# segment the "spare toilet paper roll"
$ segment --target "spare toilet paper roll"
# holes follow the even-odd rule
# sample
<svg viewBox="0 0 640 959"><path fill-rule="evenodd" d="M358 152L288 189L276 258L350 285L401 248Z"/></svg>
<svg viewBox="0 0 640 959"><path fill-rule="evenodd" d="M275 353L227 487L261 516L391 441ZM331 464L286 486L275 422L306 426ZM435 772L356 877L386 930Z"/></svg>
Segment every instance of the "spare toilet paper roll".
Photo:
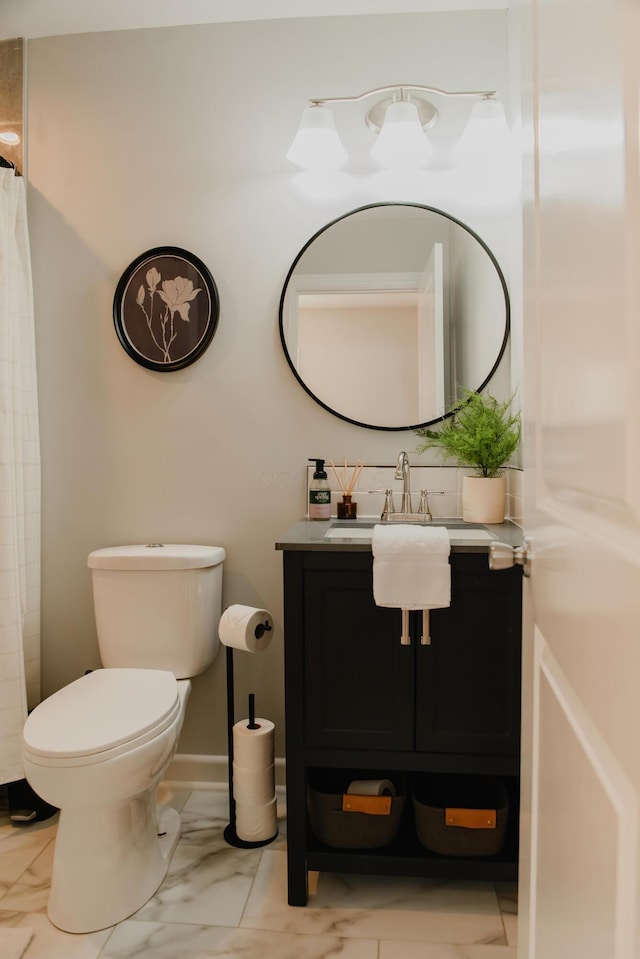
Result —
<svg viewBox="0 0 640 959"><path fill-rule="evenodd" d="M241 720L233 726L233 746L234 762L239 766L246 768L260 768L265 769L274 763L274 722L261 718L255 718L256 729L249 729L249 719Z"/></svg>
<svg viewBox="0 0 640 959"><path fill-rule="evenodd" d="M347 794L358 795L371 795L376 796L387 795L396 796L396 789L392 781L388 779L373 779L371 780L356 780L351 782L347 790Z"/></svg>
<svg viewBox="0 0 640 959"><path fill-rule="evenodd" d="M236 816L236 832L239 838L247 842L258 842L274 838L277 832L277 820L276 797L269 802L261 805L245 805L236 802L235 812Z"/></svg>
<svg viewBox="0 0 640 959"><path fill-rule="evenodd" d="M218 631L221 642L226 646L254 653L267 649L273 636L273 620L271 614L266 610L244 605L236 604L228 607L221 616Z"/></svg>
<svg viewBox="0 0 640 959"><path fill-rule="evenodd" d="M265 768L248 768L240 766L233 762L233 795L237 803L248 805L262 805L271 801L275 795L275 768L273 764Z"/></svg>

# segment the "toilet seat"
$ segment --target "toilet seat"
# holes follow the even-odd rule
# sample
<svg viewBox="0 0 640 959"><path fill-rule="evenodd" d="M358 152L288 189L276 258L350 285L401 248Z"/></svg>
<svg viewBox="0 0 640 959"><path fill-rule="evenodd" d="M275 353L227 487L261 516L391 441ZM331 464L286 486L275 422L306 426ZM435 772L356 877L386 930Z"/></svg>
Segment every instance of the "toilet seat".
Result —
<svg viewBox="0 0 640 959"><path fill-rule="evenodd" d="M106 761L122 753L130 751L158 736L178 717L181 707L178 683L173 673L162 670L110 668L96 670L73 682L39 704L26 720L23 737L24 751L31 761L44 765L85 765Z"/></svg>

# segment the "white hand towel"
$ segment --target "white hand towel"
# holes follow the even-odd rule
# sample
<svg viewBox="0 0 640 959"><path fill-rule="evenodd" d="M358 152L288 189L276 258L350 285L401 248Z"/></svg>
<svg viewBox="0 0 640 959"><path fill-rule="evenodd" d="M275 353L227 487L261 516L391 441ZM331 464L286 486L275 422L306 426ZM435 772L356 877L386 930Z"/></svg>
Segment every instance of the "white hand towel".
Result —
<svg viewBox="0 0 640 959"><path fill-rule="evenodd" d="M373 592L376 605L406 609L429 609L449 606L451 594L449 555L450 551L449 533L445 527L426 527L415 525L395 524L387 526L379 524L374 527L372 539L373 565Z"/></svg>

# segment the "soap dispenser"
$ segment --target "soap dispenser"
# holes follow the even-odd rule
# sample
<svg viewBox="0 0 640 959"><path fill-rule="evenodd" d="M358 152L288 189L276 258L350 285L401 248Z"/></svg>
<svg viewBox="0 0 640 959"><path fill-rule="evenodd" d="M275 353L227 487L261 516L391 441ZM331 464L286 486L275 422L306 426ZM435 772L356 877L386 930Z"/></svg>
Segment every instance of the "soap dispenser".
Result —
<svg viewBox="0 0 640 959"><path fill-rule="evenodd" d="M327 474L324 468L325 460L317 458L309 458L309 461L315 463L315 468L312 481L309 487L309 504L308 511L309 519L314 520L326 520L331 518L331 492L327 478Z"/></svg>

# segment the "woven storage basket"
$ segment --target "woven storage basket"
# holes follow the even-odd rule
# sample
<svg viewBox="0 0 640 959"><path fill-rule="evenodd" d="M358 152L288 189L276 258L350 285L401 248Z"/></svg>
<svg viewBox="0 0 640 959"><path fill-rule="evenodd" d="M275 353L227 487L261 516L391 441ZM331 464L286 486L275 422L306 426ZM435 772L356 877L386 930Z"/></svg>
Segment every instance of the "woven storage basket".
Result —
<svg viewBox="0 0 640 959"><path fill-rule="evenodd" d="M310 770L307 792L307 806L309 822L314 835L324 844L336 848L376 848L385 846L392 842L397 835L404 808L407 788L406 777L401 775L348 770ZM396 795L389 798L386 803L390 808L389 814L374 814L343 810L343 799L351 782L355 780L390 778L396 788ZM366 797L373 800L372 807L376 805L375 801L384 797Z"/></svg>
<svg viewBox="0 0 640 959"><path fill-rule="evenodd" d="M466 857L486 857L498 855L504 843L509 810L508 796L503 780L498 777L455 775L426 774L415 777L413 785L413 804L416 830L419 840L425 848L442 855Z"/></svg>

